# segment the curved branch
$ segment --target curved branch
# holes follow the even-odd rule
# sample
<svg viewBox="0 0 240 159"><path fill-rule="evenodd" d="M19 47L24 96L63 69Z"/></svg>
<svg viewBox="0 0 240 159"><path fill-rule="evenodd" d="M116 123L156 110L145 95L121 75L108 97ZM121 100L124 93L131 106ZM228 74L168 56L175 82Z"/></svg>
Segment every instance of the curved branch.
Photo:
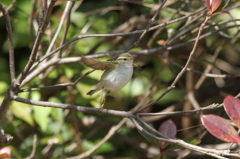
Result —
<svg viewBox="0 0 240 159"><path fill-rule="evenodd" d="M119 111L115 110L103 109L89 107L74 105L70 104L66 104L50 102L42 101L38 101L26 99L16 96L12 96L12 99L19 102L29 104L38 106L51 107L64 109L68 109L75 110L87 113L100 113L113 115L123 117L131 117L132 115L132 113L131 112Z"/></svg>

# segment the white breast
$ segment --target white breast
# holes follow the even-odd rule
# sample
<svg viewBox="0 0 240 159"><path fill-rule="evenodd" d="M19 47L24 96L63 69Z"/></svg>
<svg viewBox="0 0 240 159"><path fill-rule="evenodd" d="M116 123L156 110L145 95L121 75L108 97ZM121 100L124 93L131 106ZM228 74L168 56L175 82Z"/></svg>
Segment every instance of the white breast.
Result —
<svg viewBox="0 0 240 159"><path fill-rule="evenodd" d="M102 74L102 79L101 83L104 87L106 89L110 91L115 91L122 88L128 83L132 76L133 72L132 60L131 62L123 64L119 64L119 66L113 69L112 69L105 71L103 75Z"/></svg>

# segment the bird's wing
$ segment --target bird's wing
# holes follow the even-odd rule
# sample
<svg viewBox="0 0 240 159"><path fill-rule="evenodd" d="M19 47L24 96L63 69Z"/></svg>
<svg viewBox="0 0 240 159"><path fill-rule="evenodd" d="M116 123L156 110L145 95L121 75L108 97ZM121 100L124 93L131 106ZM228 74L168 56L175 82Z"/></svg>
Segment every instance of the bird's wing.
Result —
<svg viewBox="0 0 240 159"><path fill-rule="evenodd" d="M114 63L107 61L103 61L105 62L96 60L95 59L87 58L83 56L81 56L81 61L87 66L97 70L104 70L108 68L113 66L114 64Z"/></svg>

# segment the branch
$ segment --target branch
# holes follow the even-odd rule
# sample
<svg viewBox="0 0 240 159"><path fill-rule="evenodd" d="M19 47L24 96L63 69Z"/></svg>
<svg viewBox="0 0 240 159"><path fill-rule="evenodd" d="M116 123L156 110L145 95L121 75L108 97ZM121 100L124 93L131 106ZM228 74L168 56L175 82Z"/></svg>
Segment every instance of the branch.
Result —
<svg viewBox="0 0 240 159"><path fill-rule="evenodd" d="M14 4L16 1L17 0L13 0L11 4L7 7L6 11L10 10L14 5ZM0 13L0 17L4 16L2 15L5 13L1 14L3 13ZM1 5L2 5L2 4L1 3Z"/></svg>
<svg viewBox="0 0 240 159"><path fill-rule="evenodd" d="M22 87L31 80L35 77L37 76L43 71L49 67L53 65L60 64L76 62L80 62L81 61L81 57L69 57L71 58L52 59L49 61L45 63L35 70L25 78L20 87ZM163 52L166 50L171 50L179 48L195 41L196 41L196 38L190 40L189 41L174 45L175 46L167 46L167 48L166 48L162 46L160 47L147 50L133 51L129 51L129 53L134 54L140 55L159 54L161 55L170 62L175 65L181 68L185 68L184 67L173 61L164 55ZM205 76L208 77L227 78L227 77L231 78L240 76L238 73L237 75L221 74L222 75L217 74L203 73L199 71L190 69L191 68L187 68L187 71L191 71ZM86 56L89 58L97 58L105 56L114 55L116 55L121 53L125 50L118 50L114 51L104 52L100 53ZM226 30L231 28L240 26L240 25L235 25L226 27L223 28L209 33L203 34L203 35L199 37L199 40L207 37L220 31ZM41 60L36 63L35 63L33 67L37 66L41 61ZM65 46L67 43L69 44L73 39L58 48ZM56 49L54 52L53 50L54 54L57 49ZM94 34L93 35L89 35L89 36L93 36ZM46 58L50 56L45 55L47 56ZM60 48L58 51L61 50ZM108 35L110 34L105 34Z"/></svg>
<svg viewBox="0 0 240 159"><path fill-rule="evenodd" d="M167 142L179 145L191 150L195 151L215 157L221 159L228 159L224 157L222 157L222 155L227 156L232 156L239 157L239 155L237 154L232 154L227 150L220 150L210 149L204 148L187 143L181 140L173 139L167 139L158 137L147 131L140 125L138 123L133 117L130 117L131 120L134 124L138 130L144 133L148 136L156 140ZM160 133L154 129L152 129L156 131L154 132L158 134ZM150 125L149 127L151 127Z"/></svg>
<svg viewBox="0 0 240 159"><path fill-rule="evenodd" d="M158 14L166 2L168 0L164 0L161 4L156 12L150 21L148 25L145 30L144 30L139 38L135 43L134 41L134 44L129 47L125 50L123 51L126 52L133 48L134 47L136 47L145 35L149 30L154 21L155 21Z"/></svg>
<svg viewBox="0 0 240 159"><path fill-rule="evenodd" d="M82 79L89 74L95 71L94 69L92 70L91 70L87 72L76 80L75 82L71 83L58 84L56 85L48 86L36 88L32 88L20 90L19 93L22 92L26 92L40 90L52 88L63 87L70 86L74 86Z"/></svg>
<svg viewBox="0 0 240 159"><path fill-rule="evenodd" d="M27 157L24 159L30 159L34 158L36 151L37 140L37 136L38 135L34 134L33 139L33 146L31 154Z"/></svg>
<svg viewBox="0 0 240 159"><path fill-rule="evenodd" d="M10 72L12 85L14 83L16 79L15 78L15 69L14 54L14 46L13 42L12 29L10 21L10 18L8 12L4 7L1 2L0 5L0 9L2 12L6 22L6 29L8 34L9 46L9 62Z"/></svg>
<svg viewBox="0 0 240 159"><path fill-rule="evenodd" d="M43 57L36 63L32 66L31 70L38 65L43 61L52 55L56 53L71 43L81 39L93 37L110 37L123 36L127 36L131 35L140 34L144 32L146 30L136 30L136 31L125 33L106 34L98 34L84 35L80 35L70 40L64 44ZM196 14L197 14L203 10L201 9L194 13L189 14L189 15L178 18L168 22L165 22L150 28L149 29L148 31L151 31L159 28L164 27L168 25L185 19Z"/></svg>
<svg viewBox="0 0 240 159"><path fill-rule="evenodd" d="M152 116L167 115L172 115L186 113L195 113L200 111L209 110L217 109L223 106L223 104L212 104L210 105L205 107L192 110L182 111L167 112L157 113L138 113L139 116Z"/></svg>
<svg viewBox="0 0 240 159"><path fill-rule="evenodd" d="M51 0L51 3L49 5L44 22L40 29L39 29L36 40L35 41L31 54L30 59L29 58L28 62L23 71L20 75L18 79L16 84L19 86L20 86L20 85L27 75L29 73L30 69L36 60L37 55L39 47L41 43L42 38L47 27L50 20L50 16L53 8L57 0Z"/></svg>
<svg viewBox="0 0 240 159"><path fill-rule="evenodd" d="M69 15L70 15L69 13L71 10L75 2L68 1L65 9L64 10L64 11L59 24L54 36L52 40L51 38L51 42L46 53L46 54L50 54L49 53L52 49L57 39L57 37L58 37L63 26L64 22ZM65 33L64 35L66 35ZM68 30L68 27L67 28Z"/></svg>
<svg viewBox="0 0 240 159"><path fill-rule="evenodd" d="M122 119L117 125L111 127L111 128L106 136L92 148L89 150L79 155L67 158L68 159L74 159L78 158L79 159L86 158L88 157L98 149L106 142L114 135L116 134L118 130L122 127L125 122L126 122L127 118Z"/></svg>
<svg viewBox="0 0 240 159"><path fill-rule="evenodd" d="M151 102L145 106L136 111L137 112L135 113L140 112L145 109L153 105L162 98L169 92L176 87L172 86L171 86L167 88L164 92L165 93L163 93L155 100Z"/></svg>
<svg viewBox="0 0 240 159"><path fill-rule="evenodd" d="M92 108L92 107L79 106L70 104L66 104L50 102L42 101L38 101L26 99L16 96L12 96L12 99L19 102L29 104L38 106L51 107L55 108L68 109L75 110L87 113L100 113L113 115L123 117L128 117L132 116L132 113L130 112L120 111L105 109Z"/></svg>

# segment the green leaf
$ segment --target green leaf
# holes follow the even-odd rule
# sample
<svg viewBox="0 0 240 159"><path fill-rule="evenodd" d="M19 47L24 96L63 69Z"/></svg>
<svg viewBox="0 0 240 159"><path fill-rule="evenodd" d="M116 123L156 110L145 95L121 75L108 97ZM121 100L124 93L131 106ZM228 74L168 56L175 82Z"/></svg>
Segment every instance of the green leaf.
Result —
<svg viewBox="0 0 240 159"><path fill-rule="evenodd" d="M66 75L70 80L74 75L74 70L69 68L65 66L64 68L65 70Z"/></svg>
<svg viewBox="0 0 240 159"><path fill-rule="evenodd" d="M88 140L84 140L81 144L83 149L83 151L87 151L93 148L95 144L92 142Z"/></svg>
<svg viewBox="0 0 240 159"><path fill-rule="evenodd" d="M106 142L98 149L97 150L95 153L96 154L103 153L112 152L114 150L114 146L109 142ZM92 149L96 144L100 142L99 140L98 140L94 142L92 142L88 140L84 140L82 143L83 150L86 151Z"/></svg>
<svg viewBox="0 0 240 159"><path fill-rule="evenodd" d="M159 101L157 103L165 104L171 102L178 102L183 100L185 95L185 92L182 90L178 89L174 89L172 90L167 94ZM162 89L160 90L156 93L155 94L153 97L153 100L157 99L158 97L164 93L166 89Z"/></svg>
<svg viewBox="0 0 240 159"><path fill-rule="evenodd" d="M2 94L6 92L7 92L8 87L9 87L7 83L2 81L0 81L0 94Z"/></svg>
<svg viewBox="0 0 240 159"><path fill-rule="evenodd" d="M59 76L59 75L56 69L55 69L52 71L51 72L48 77L52 79L58 78Z"/></svg>
<svg viewBox="0 0 240 159"><path fill-rule="evenodd" d="M40 127L43 132L46 132L49 122L49 115L52 111L53 108L49 107L45 107L35 106L33 108L33 117L36 122Z"/></svg>
<svg viewBox="0 0 240 159"><path fill-rule="evenodd" d="M53 110L52 108L51 116L54 120L59 121L63 120L64 116L63 114L64 110L59 108L54 108ZM61 103L59 102L61 102L58 98L54 97L50 97L52 98L49 98L49 102Z"/></svg>
<svg viewBox="0 0 240 159"><path fill-rule="evenodd" d="M133 79L131 85L130 84L131 88L131 94L133 97L144 94L146 92L147 92L150 86L149 87L149 83L151 83L148 78L147 78L144 76L141 77L141 76L138 77Z"/></svg>
<svg viewBox="0 0 240 159"><path fill-rule="evenodd" d="M166 67L162 70L161 75L161 81L166 82L168 82L172 80L175 76L169 68L170 67Z"/></svg>
<svg viewBox="0 0 240 159"><path fill-rule="evenodd" d="M13 114L15 116L23 120L32 126L34 125L34 121L32 117L32 106L30 105L17 102L13 102L10 108L10 110Z"/></svg>
<svg viewBox="0 0 240 159"><path fill-rule="evenodd" d="M112 152L115 148L113 147L115 146L110 143L110 142L106 142L98 149L96 150L98 151L94 152L100 154L98 153L103 153ZM95 141L95 145L101 141L99 139L96 143Z"/></svg>
<svg viewBox="0 0 240 159"><path fill-rule="evenodd" d="M61 126L59 122L60 121L56 122L51 122L48 124L46 133L50 135L52 135L56 133L57 130L58 132L59 126Z"/></svg>
<svg viewBox="0 0 240 159"><path fill-rule="evenodd" d="M70 125L66 123L67 124L64 123L61 130L61 135L64 142L66 142L72 139L73 135L72 131L68 131L71 129Z"/></svg>

